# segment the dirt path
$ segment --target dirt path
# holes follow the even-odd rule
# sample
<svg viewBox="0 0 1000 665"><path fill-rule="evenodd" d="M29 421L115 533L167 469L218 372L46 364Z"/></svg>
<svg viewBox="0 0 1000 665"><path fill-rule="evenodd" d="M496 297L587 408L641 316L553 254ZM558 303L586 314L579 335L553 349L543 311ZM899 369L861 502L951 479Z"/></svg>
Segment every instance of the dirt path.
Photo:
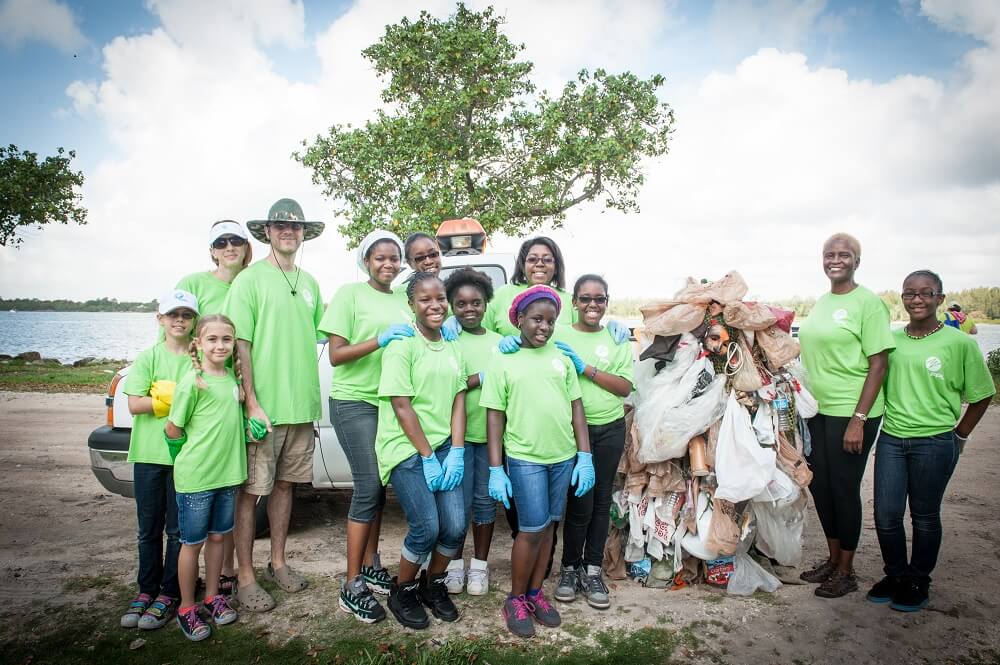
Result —
<svg viewBox="0 0 1000 665"><path fill-rule="evenodd" d="M996 657L1000 650L1000 582L995 571L1000 565L1000 493L996 479L1000 471L1000 410L994 409L986 418L959 464L946 496L944 510L945 541L934 580L930 608L910 616L864 601L863 591L881 577L881 564L871 516L871 463L864 493L868 497L865 528L857 561L862 592L831 602L814 597L811 586L785 586L772 596L741 599L700 587L671 592L642 588L630 582L612 584L614 608L600 613L579 602L563 607L564 629L544 632L543 640L585 640L602 629L631 630L641 626L675 627L688 637L676 655L685 660L742 663L939 663L976 651ZM103 414L101 396L0 393L0 601L6 614L33 615L51 606L92 602L95 593L71 582L103 575L115 583L129 584L134 577L134 505L130 500L105 493L90 471L85 439ZM280 599L280 608L266 616L247 619L273 635L326 634L339 627L362 630L336 609L337 578L345 569L343 528L349 497L345 492L310 492L296 500L289 557L312 578L315 590ZM501 518L495 537L492 566L494 594L477 599L457 597L463 616L456 630L462 635L501 635L498 608L509 578L509 533ZM387 512L382 549L387 559L397 556L406 525L397 505L393 503ZM814 515L806 528L806 561L822 558L824 546ZM389 620L367 630L373 639L391 640L403 630ZM429 638L455 636L456 627L435 622ZM258 566L267 561L267 540L258 540L256 551Z"/></svg>

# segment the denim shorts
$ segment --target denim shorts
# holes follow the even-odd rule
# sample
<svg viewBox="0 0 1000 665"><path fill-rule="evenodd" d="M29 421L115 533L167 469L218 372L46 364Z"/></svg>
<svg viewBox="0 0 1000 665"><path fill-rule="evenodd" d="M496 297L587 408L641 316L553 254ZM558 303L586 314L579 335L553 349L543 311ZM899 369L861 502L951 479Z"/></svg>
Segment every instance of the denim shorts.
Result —
<svg viewBox="0 0 1000 665"><path fill-rule="evenodd" d="M514 501L517 507L518 523L518 530L528 533L544 531L552 521L561 521L565 510L570 482L576 457L555 464L539 464L507 457L508 474L512 485Z"/></svg>
<svg viewBox="0 0 1000 665"><path fill-rule="evenodd" d="M223 534L231 532L234 527L235 487L226 487L206 491L190 493L176 493L178 509L178 522L180 533L180 543L187 545L196 545L204 542L209 534Z"/></svg>
<svg viewBox="0 0 1000 665"><path fill-rule="evenodd" d="M467 515L471 515L473 523L477 525L492 524L496 519L496 501L490 496L488 491L489 471L487 444L466 442L464 450L464 473L462 486L465 502L465 510Z"/></svg>

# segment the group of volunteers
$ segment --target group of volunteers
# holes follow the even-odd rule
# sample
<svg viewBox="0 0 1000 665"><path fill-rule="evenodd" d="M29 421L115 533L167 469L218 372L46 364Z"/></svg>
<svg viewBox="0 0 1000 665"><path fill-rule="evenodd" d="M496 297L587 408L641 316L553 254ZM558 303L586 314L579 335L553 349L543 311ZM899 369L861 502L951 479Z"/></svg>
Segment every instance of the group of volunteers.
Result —
<svg viewBox="0 0 1000 665"><path fill-rule="evenodd" d="M239 617L236 611L268 612L276 601L258 582L252 558L256 501L267 495L271 558L261 574L289 594L305 589L308 581L285 560L293 484L311 481L315 423L321 416L316 342L326 339L333 372L328 413L354 477L346 528L347 572L338 607L366 624L386 618L378 593L400 625L416 629L460 617L451 594L487 594L497 501L504 505L513 535L510 588L501 611L511 633L529 638L538 624L558 627L561 616L543 589L554 556L557 524L563 524L562 566L552 598L569 603L581 596L596 609L612 605L602 569L615 478L625 443L625 399L633 390L633 350L627 326L605 320L609 286L599 274L582 275L567 293L563 255L554 241L542 236L522 242L510 283L495 289L488 275L467 267L441 279L441 250L435 237L416 232L404 242L390 231L374 230L359 243L356 262L367 279L341 286L324 309L317 280L294 263L302 244L323 232L323 222L308 221L296 201L281 198L264 220L216 222L208 235L214 270L185 277L159 303L160 340L137 357L123 387L134 419L130 448L138 523L138 593L121 619L122 627L159 628L174 617L187 639L200 640ZM868 593L868 599L914 610L924 606L941 539L940 503L963 444L988 406L994 387L978 346L961 331L936 320L944 289L936 274L919 270L904 280L902 297L911 320L902 330L890 331L888 310L878 297L854 281L861 248L854 238L838 233L823 246L823 266L832 284L801 328L802 356L821 409L810 422L812 492L829 547L829 559L801 576L829 598L857 589L852 565L861 527L860 482L876 435L875 519L887 576ZM382 516L390 483L408 524L395 576L385 567L379 549ZM908 500L914 525L913 554L908 558L902 518ZM248 233L268 247L267 257L252 264ZM200 550L204 549L204 597L197 602ZM463 553L471 522L473 556L466 567ZM405 283L392 287L405 262L413 271Z"/></svg>

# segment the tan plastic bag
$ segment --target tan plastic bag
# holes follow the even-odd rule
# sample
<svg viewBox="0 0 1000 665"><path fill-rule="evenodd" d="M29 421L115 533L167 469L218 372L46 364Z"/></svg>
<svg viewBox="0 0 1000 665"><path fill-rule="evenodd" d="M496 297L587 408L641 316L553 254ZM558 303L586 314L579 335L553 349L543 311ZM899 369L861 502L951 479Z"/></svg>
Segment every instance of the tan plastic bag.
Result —
<svg viewBox="0 0 1000 665"><path fill-rule="evenodd" d="M670 336L692 331L703 323L706 309L705 305L669 302L661 302L644 306L640 308L644 318L644 332L650 335Z"/></svg>
<svg viewBox="0 0 1000 665"><path fill-rule="evenodd" d="M684 287L674 295L673 300L677 302L697 303L706 305L712 301L725 304L730 302L742 300L748 290L746 282L737 271L731 271L718 280L703 284L689 277Z"/></svg>
<svg viewBox="0 0 1000 665"><path fill-rule="evenodd" d="M760 331L776 324L777 319L769 307L761 303L746 303L739 301L726 303L723 313L724 320L729 326L744 330Z"/></svg>
<svg viewBox="0 0 1000 665"><path fill-rule="evenodd" d="M717 552L718 556L730 556L735 554L740 536L740 528L737 523L735 505L728 501L721 499L713 499L713 511L705 544L708 549Z"/></svg>
<svg viewBox="0 0 1000 665"><path fill-rule="evenodd" d="M736 390L749 393L754 392L761 388L764 384L753 358L752 354L744 339L740 336L739 340L730 343L726 371L731 377L731 385Z"/></svg>
<svg viewBox="0 0 1000 665"><path fill-rule="evenodd" d="M763 351L769 364L775 371L799 356L800 350L799 342L788 333L776 326L771 326L755 334L757 343Z"/></svg>
<svg viewBox="0 0 1000 665"><path fill-rule="evenodd" d="M809 468L805 458L799 450L787 439L783 433L777 432L778 445L776 462L779 468L794 480L798 488L807 488L813 477L813 473Z"/></svg>

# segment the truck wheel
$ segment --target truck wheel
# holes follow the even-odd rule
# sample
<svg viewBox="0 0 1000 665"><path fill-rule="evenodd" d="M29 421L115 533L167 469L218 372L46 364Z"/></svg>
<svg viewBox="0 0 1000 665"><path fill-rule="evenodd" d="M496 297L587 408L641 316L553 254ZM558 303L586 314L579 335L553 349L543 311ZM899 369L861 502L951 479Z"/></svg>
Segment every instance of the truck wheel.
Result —
<svg viewBox="0 0 1000 665"><path fill-rule="evenodd" d="M269 534L269 520L267 510L268 496L259 496L256 504L255 517L255 538L260 538Z"/></svg>

